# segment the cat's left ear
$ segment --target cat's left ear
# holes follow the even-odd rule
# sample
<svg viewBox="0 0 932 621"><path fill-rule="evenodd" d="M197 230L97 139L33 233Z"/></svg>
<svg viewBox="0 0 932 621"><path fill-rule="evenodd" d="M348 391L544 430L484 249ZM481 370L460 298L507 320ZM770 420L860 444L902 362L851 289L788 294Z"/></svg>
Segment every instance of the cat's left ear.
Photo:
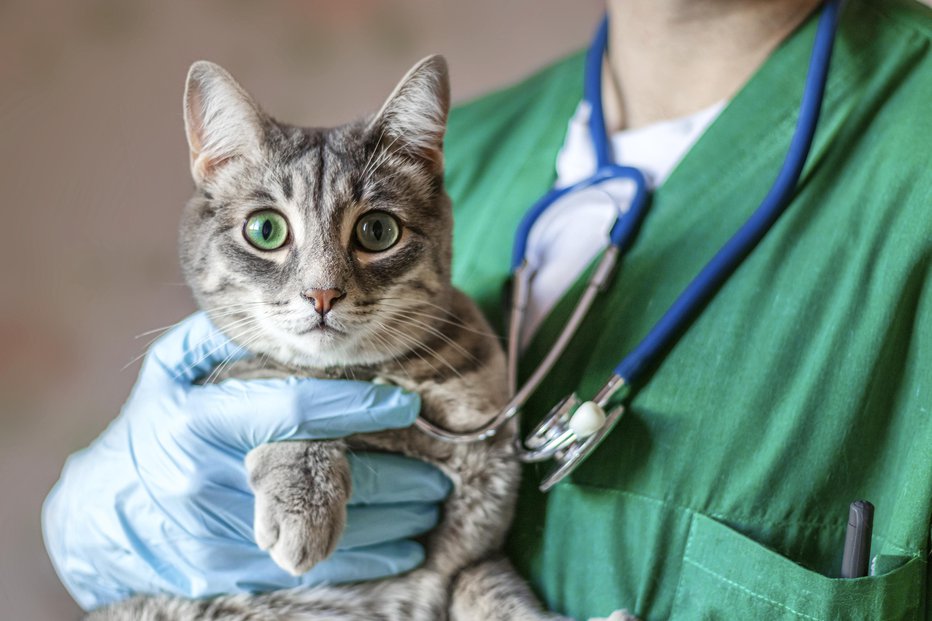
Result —
<svg viewBox="0 0 932 621"><path fill-rule="evenodd" d="M420 61L412 67L396 87L370 125L370 130L378 132L382 137L381 143L387 147L399 150L424 161L438 174L443 171L443 142L450 103L450 93L447 63L443 56L433 55Z"/></svg>

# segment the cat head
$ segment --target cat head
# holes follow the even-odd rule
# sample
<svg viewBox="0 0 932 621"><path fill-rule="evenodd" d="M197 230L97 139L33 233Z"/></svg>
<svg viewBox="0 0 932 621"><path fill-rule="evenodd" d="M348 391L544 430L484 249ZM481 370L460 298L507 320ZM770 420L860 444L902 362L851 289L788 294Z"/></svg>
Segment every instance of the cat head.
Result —
<svg viewBox="0 0 932 621"><path fill-rule="evenodd" d="M374 116L334 128L302 128L280 123L269 117L223 68L209 62L196 62L189 71L184 98L184 119L196 192L185 208L180 235L181 258L184 275L198 302L220 329L244 348L290 366L321 368L377 364L410 351L450 295L452 212L444 187L442 146L449 103L447 67L443 57L431 56L414 65Z"/></svg>

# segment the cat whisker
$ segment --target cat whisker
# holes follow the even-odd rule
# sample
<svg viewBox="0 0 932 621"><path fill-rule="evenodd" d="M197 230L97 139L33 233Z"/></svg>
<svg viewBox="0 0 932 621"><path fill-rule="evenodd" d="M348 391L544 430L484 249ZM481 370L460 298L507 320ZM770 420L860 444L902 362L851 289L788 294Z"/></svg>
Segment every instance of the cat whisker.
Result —
<svg viewBox="0 0 932 621"><path fill-rule="evenodd" d="M368 182L370 177L387 159L391 154L391 149L398 140L402 138L402 136L398 135L386 146L380 149L377 149L378 154L371 166L367 168L363 177L364 181Z"/></svg>
<svg viewBox="0 0 932 621"><path fill-rule="evenodd" d="M213 383L220 375L227 366L232 362L234 357L239 355L242 351L248 351L248 346L262 336L262 326L252 326L245 329L233 339L238 347L225 357L208 375L204 383Z"/></svg>
<svg viewBox="0 0 932 621"><path fill-rule="evenodd" d="M143 336L158 333L145 344L142 352L134 357L121 368L120 372L124 371L146 356L149 352L153 344L164 334L184 321L184 319L169 326L149 331L141 334L136 337L137 339Z"/></svg>
<svg viewBox="0 0 932 621"><path fill-rule="evenodd" d="M389 175L368 182L368 187L373 190L377 189L383 185L393 180L398 177L405 175L407 171L400 169Z"/></svg>
<svg viewBox="0 0 932 621"><path fill-rule="evenodd" d="M397 360L398 356L392 353L391 344L374 332L370 332L362 335L366 346L370 346L381 356L385 356L385 360ZM380 344L384 347L379 347Z"/></svg>
<svg viewBox="0 0 932 621"><path fill-rule="evenodd" d="M387 145L363 178L364 183L369 183L371 175L376 171L391 157L392 153L391 148L399 139L403 139L403 135L398 135ZM405 139L402 144L402 146L409 142Z"/></svg>
<svg viewBox="0 0 932 621"><path fill-rule="evenodd" d="M271 307L275 305L269 302L259 301L261 302L255 302L232 304L224 305L211 308L208 314L212 317L221 317L236 313L254 309L261 309Z"/></svg>
<svg viewBox="0 0 932 621"><path fill-rule="evenodd" d="M179 321L169 325L145 331L134 336L134 340L147 336L158 333L159 337L163 333L175 327L180 324L184 320L179 320Z"/></svg>
<svg viewBox="0 0 932 621"><path fill-rule="evenodd" d="M381 321L376 320L373 322L380 330L379 332L373 331L369 333L386 346L386 351L392 360L401 361L405 353L409 350L410 346L405 343L400 341L395 343L389 338L394 336L389 327ZM404 346L404 350L394 354L390 353L400 345Z"/></svg>
<svg viewBox="0 0 932 621"><path fill-rule="evenodd" d="M217 346L206 353L190 365L180 371L175 377L176 380L183 375L188 373L200 364L209 358L228 344L224 341ZM248 317L236 321L229 325L225 326L228 331L235 327L247 326L244 330L248 329L250 320L257 323L263 317ZM206 339L192 346L196 347L206 342ZM189 348L185 353L189 353L193 350Z"/></svg>
<svg viewBox="0 0 932 621"><path fill-rule="evenodd" d="M438 315L418 310L414 310L403 305L389 304L384 304L385 307L391 309L399 309L411 314L420 316L444 323L456 326L468 332L498 340L502 337L492 332L476 329L466 324L460 320L451 320ZM420 300L410 300L411 303L420 303ZM447 314L452 315L452 312Z"/></svg>
<svg viewBox="0 0 932 621"><path fill-rule="evenodd" d="M386 355L388 360L399 361L400 355L392 353L391 343L387 341L375 332L369 332L368 337L372 337L373 340L379 343L373 343L374 346L380 343L385 347L381 350L377 347L375 347L376 351L382 352ZM409 380L413 383L414 381L410 373L404 365L400 365L400 367L408 377Z"/></svg>
<svg viewBox="0 0 932 621"><path fill-rule="evenodd" d="M234 362L234 356L239 354L240 351L249 352L252 345L261 340L264 335L264 331L260 325L247 334L245 332L237 337L239 344L239 349L232 353L223 361L219 364L209 378L213 375L213 379L217 379L230 364Z"/></svg>
<svg viewBox="0 0 932 621"><path fill-rule="evenodd" d="M366 174L370 164L373 160L374 156L379 152L379 146L384 136L386 129L384 126L379 137L375 144L373 150L362 169L360 176L361 179L366 179Z"/></svg>
<svg viewBox="0 0 932 621"><path fill-rule="evenodd" d="M391 310L401 310L408 313L429 319L456 326L466 331L491 338L500 339L499 335L492 332L474 328L468 324L460 317L454 313L446 310L442 307L425 300L412 299L404 300L403 304L396 303L391 300L402 300L399 298L391 298L389 299L381 300L379 306ZM437 308L444 312L443 315L430 312L428 312L430 308ZM418 307L421 303L425 307Z"/></svg>
<svg viewBox="0 0 932 621"><path fill-rule="evenodd" d="M173 378L175 381L179 380L182 376L187 374L200 364L225 347L226 343L221 343L221 344L207 352L196 361L180 370Z"/></svg>
<svg viewBox="0 0 932 621"><path fill-rule="evenodd" d="M458 352L476 362L481 362L474 355L441 331L427 323L412 317L408 317L394 312L392 316L396 319L403 322L407 325L419 327L448 344Z"/></svg>
<svg viewBox="0 0 932 621"><path fill-rule="evenodd" d="M261 328L254 332L252 336L246 341L238 345L238 349L232 353L223 361L218 365L208 378L208 382L212 381L220 377L220 376L227 367L234 362L234 356L239 354L240 351L244 351L248 352L251 346L263 338L264 334Z"/></svg>
<svg viewBox="0 0 932 621"><path fill-rule="evenodd" d="M136 356L121 368L121 372L125 370L139 360L147 355L152 344L164 334L184 321L183 319L172 324L143 332L134 336L134 341L147 336L154 335L144 346L144 351L140 354ZM217 307L227 312L215 313L214 317L223 317L235 314L244 310L228 310L241 307L245 308L268 305L264 302L251 302L253 303L234 304Z"/></svg>
<svg viewBox="0 0 932 621"><path fill-rule="evenodd" d="M437 367L418 352L418 343L414 342L413 346L403 333L395 333L389 333L382 336L387 337L395 337L399 340L400 344L405 345L410 353L412 353L429 367L430 367L435 374L440 375L441 373Z"/></svg>
<svg viewBox="0 0 932 621"><path fill-rule="evenodd" d="M228 335L236 328L243 326L245 324L247 325L251 322L257 322L262 319L268 317L268 315L259 316L248 315L236 319L228 323L223 326L224 331L228 333ZM237 313L233 313L234 316Z"/></svg>
<svg viewBox="0 0 932 621"><path fill-rule="evenodd" d="M461 379L462 375L457 368L453 365L442 355L419 339L393 327L382 324L383 327L391 334L412 346L412 352L426 362L424 358L419 355L418 349L422 349L428 353L448 368ZM438 374L440 369L430 365Z"/></svg>
<svg viewBox="0 0 932 621"><path fill-rule="evenodd" d="M120 371L121 373L125 371L131 366L146 356L149 352L149 347L146 347L143 352L134 357L122 367L121 367Z"/></svg>
<svg viewBox="0 0 932 621"><path fill-rule="evenodd" d="M397 301L405 303L412 303L421 304L440 310L445 315L461 321L463 319L457 315L448 308L425 299L415 298L389 297L385 297L380 300L380 302L389 301Z"/></svg>

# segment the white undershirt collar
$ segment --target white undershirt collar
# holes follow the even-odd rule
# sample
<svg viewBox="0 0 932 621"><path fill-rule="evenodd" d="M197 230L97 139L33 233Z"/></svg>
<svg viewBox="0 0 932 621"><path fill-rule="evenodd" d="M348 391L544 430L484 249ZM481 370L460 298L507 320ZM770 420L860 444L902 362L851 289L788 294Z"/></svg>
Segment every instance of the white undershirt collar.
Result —
<svg viewBox="0 0 932 621"><path fill-rule="evenodd" d="M632 190L630 183L616 183L609 187L614 203L581 193L552 206L533 226L528 239L528 258L537 268L532 287L521 343L525 347L548 313L607 242L607 232L614 221L617 205L625 205L630 201ZM690 115L612 134L610 138L615 163L640 168L647 178L649 187L653 189L663 183L679 162L724 108L726 102L721 102ZM596 164L588 125L589 107L587 103L581 101L569 122L565 141L556 159L557 187L565 187L595 174Z"/></svg>

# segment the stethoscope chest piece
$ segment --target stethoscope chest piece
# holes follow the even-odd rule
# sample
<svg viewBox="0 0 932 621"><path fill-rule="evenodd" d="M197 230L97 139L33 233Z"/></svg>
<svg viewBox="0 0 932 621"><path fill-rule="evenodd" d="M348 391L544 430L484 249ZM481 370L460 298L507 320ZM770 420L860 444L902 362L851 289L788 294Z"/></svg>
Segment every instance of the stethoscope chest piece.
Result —
<svg viewBox="0 0 932 621"><path fill-rule="evenodd" d="M606 411L607 401L625 384L614 377L592 401L582 401L575 392L561 400L543 419L518 448L519 458L529 463L554 459L555 467L539 485L540 491L545 492L569 475L602 441L612 430L625 412L625 405L618 405Z"/></svg>

